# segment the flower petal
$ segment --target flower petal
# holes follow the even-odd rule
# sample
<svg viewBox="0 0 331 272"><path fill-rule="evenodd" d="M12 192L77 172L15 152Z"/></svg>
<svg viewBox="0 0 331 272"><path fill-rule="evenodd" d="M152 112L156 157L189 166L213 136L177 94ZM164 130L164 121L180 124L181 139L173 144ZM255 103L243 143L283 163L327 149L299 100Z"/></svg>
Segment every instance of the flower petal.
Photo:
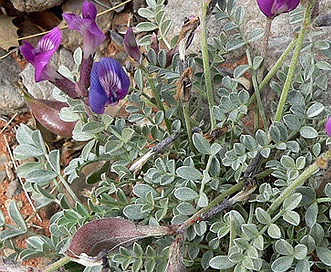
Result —
<svg viewBox="0 0 331 272"><path fill-rule="evenodd" d="M330 138L331 136L331 117L329 117L326 123L326 132Z"/></svg>
<svg viewBox="0 0 331 272"><path fill-rule="evenodd" d="M82 8L82 12L83 18L88 18L94 20L96 19L97 11L97 10L93 2L88 1L84 1Z"/></svg>
<svg viewBox="0 0 331 272"><path fill-rule="evenodd" d="M300 1L301 0L257 0L260 9L267 17L272 18L282 13L287 13L293 10L299 5Z"/></svg>
<svg viewBox="0 0 331 272"><path fill-rule="evenodd" d="M91 73L91 83L89 96L91 109L96 113L103 113L105 105L116 105L119 101L119 100L124 98L128 92L130 84L130 80L118 61L114 59L110 58L103 58L98 62L94 62Z"/></svg>
<svg viewBox="0 0 331 272"><path fill-rule="evenodd" d="M124 41L124 47L127 54L135 60L135 61L140 62L141 54L135 38L133 32L132 28L128 28L124 37L123 43Z"/></svg>

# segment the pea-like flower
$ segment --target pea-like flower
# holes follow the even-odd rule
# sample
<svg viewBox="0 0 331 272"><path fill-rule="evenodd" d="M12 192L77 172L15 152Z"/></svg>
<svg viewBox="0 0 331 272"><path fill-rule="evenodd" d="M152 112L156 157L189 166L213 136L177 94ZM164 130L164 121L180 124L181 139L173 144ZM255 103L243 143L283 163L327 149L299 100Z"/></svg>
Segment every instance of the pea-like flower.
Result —
<svg viewBox="0 0 331 272"><path fill-rule="evenodd" d="M69 29L78 31L82 34L83 38L83 45L84 57L85 59L92 55L95 51L98 46L106 39L106 37L99 28L96 23L95 18L96 20L97 11L95 6L93 2L85 1L82 7L82 17L76 14L66 13L63 14L63 18L67 21Z"/></svg>
<svg viewBox="0 0 331 272"><path fill-rule="evenodd" d="M54 80L58 75L56 71L49 65L49 63L53 55L60 45L62 40L62 35L59 28L55 27L39 41L36 47L29 43L24 41L22 47L21 45L20 50L25 59L34 66L35 70L35 81L37 82L45 80L55 81Z"/></svg>
<svg viewBox="0 0 331 272"><path fill-rule="evenodd" d="M331 136L331 117L329 117L326 123L326 132L330 138Z"/></svg>
<svg viewBox="0 0 331 272"><path fill-rule="evenodd" d="M102 58L99 62L95 62L92 67L91 73L89 97L89 101L92 111L98 114L102 114L104 112L105 106L110 105L116 105L119 101L125 97L128 91L130 84L129 78L117 60L110 58Z"/></svg>
<svg viewBox="0 0 331 272"><path fill-rule="evenodd" d="M135 61L140 62L141 57L141 53L138 46L135 38L133 32L132 28L128 28L125 35L123 42L124 42L124 47L127 54L135 60Z"/></svg>
<svg viewBox="0 0 331 272"><path fill-rule="evenodd" d="M282 13L287 13L293 10L299 5L300 1L301 0L257 0L258 5L260 9L267 17L272 18Z"/></svg>

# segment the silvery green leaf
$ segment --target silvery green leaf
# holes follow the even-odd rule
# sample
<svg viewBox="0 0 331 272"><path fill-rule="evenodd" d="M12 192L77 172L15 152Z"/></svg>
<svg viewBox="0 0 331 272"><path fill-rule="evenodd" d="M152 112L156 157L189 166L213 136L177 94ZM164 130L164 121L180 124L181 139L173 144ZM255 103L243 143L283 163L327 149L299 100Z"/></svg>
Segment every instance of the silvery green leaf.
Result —
<svg viewBox="0 0 331 272"><path fill-rule="evenodd" d="M308 108L307 113L307 117L310 118L318 116L318 115L324 111L325 107L322 103L318 102L316 102Z"/></svg>
<svg viewBox="0 0 331 272"><path fill-rule="evenodd" d="M277 272L283 272L288 271L288 270L291 266L293 262L293 257L289 256L284 256L280 257L273 262L271 266L272 270L272 271Z"/></svg>
<svg viewBox="0 0 331 272"><path fill-rule="evenodd" d="M195 213L196 211L196 210L193 206L192 204L185 202L181 202L176 208L180 214L189 216Z"/></svg>
<svg viewBox="0 0 331 272"><path fill-rule="evenodd" d="M197 204L200 207L205 207L207 206L209 202L208 200L208 196L203 192L199 194L199 198Z"/></svg>
<svg viewBox="0 0 331 272"><path fill-rule="evenodd" d="M190 166L181 166L176 170L176 174L180 177L186 180L201 180L203 177L202 173L198 170L197 169Z"/></svg>
<svg viewBox="0 0 331 272"><path fill-rule="evenodd" d="M274 239L279 239L281 236L281 232L279 227L278 226L278 225L272 223L272 224L269 225L267 232L270 237Z"/></svg>
<svg viewBox="0 0 331 272"><path fill-rule="evenodd" d="M200 134L196 133L194 133L192 137L192 140L194 145L199 152L203 154L211 154L211 150L209 142L202 136Z"/></svg>
<svg viewBox="0 0 331 272"><path fill-rule="evenodd" d="M329 266L331 266L331 250L327 248L323 247L317 247L316 250L317 255L320 261L326 265Z"/></svg>
<svg viewBox="0 0 331 272"><path fill-rule="evenodd" d="M314 202L307 208L305 216L305 221L308 227L310 227L310 228L315 225L317 221L318 211L318 204L315 202Z"/></svg>
<svg viewBox="0 0 331 272"><path fill-rule="evenodd" d="M138 14L142 17L147 19L151 19L155 18L155 12L152 10L148 8L142 8L138 9Z"/></svg>
<svg viewBox="0 0 331 272"><path fill-rule="evenodd" d="M279 254L286 255L292 255L294 252L293 246L290 243L283 239L282 239L275 241L275 249Z"/></svg>
<svg viewBox="0 0 331 272"><path fill-rule="evenodd" d="M6 222L5 217L2 211L0 209L0 227L2 227Z"/></svg>
<svg viewBox="0 0 331 272"><path fill-rule="evenodd" d="M268 141L268 135L263 130L259 129L258 129L256 133L256 141L257 141L259 145L263 146L267 145Z"/></svg>
<svg viewBox="0 0 331 272"><path fill-rule="evenodd" d="M238 25L239 26L244 22L245 16L245 9L241 6L237 6L235 12L235 16L236 22Z"/></svg>
<svg viewBox="0 0 331 272"><path fill-rule="evenodd" d="M22 160L30 158L38 157L44 155L44 152L41 150L31 145L25 144L20 144L14 149L13 153L16 159Z"/></svg>
<svg viewBox="0 0 331 272"><path fill-rule="evenodd" d="M144 84L142 75L142 71L139 69L137 69L134 74L134 81L137 85L140 90L143 90L144 86L143 84ZM153 49L152 51L154 52Z"/></svg>
<svg viewBox="0 0 331 272"><path fill-rule="evenodd" d="M226 45L227 52L228 51L232 51L240 48L245 45L245 41L244 41L240 39L232 39L234 40L230 40Z"/></svg>
<svg viewBox="0 0 331 272"><path fill-rule="evenodd" d="M228 257L229 256L224 255L220 255L212 258L209 262L209 264L212 268L221 270L228 269L234 266L235 264L235 263L230 261Z"/></svg>
<svg viewBox="0 0 331 272"><path fill-rule="evenodd" d="M174 194L174 195L178 200L183 201L188 201L193 200L198 198L198 194L193 189L186 187L183 187L175 189Z"/></svg>
<svg viewBox="0 0 331 272"><path fill-rule="evenodd" d="M61 174L60 163L60 151L58 150L52 150L49 154L49 162L53 170L54 171L58 174L60 175Z"/></svg>
<svg viewBox="0 0 331 272"><path fill-rule="evenodd" d="M310 271L310 262L306 259L302 260L301 259L298 263L297 261L297 264L295 268L294 272Z"/></svg>
<svg viewBox="0 0 331 272"><path fill-rule="evenodd" d="M319 50L326 50L330 48L330 44L326 41L322 40L318 40L314 42L314 46Z"/></svg>
<svg viewBox="0 0 331 272"><path fill-rule="evenodd" d="M299 119L296 115L292 114L287 114L285 115L284 115L283 119L288 128L292 130L299 130L301 126L301 123Z"/></svg>
<svg viewBox="0 0 331 272"><path fill-rule="evenodd" d="M160 25L160 30L163 36L167 35L168 32L172 25L172 21L170 20L167 20L163 21Z"/></svg>
<svg viewBox="0 0 331 272"><path fill-rule="evenodd" d="M327 75L323 74L321 74L317 76L315 82L318 87L325 91L326 89L327 91L328 85L328 79Z"/></svg>
<svg viewBox="0 0 331 272"><path fill-rule="evenodd" d="M77 47L76 50L75 50L73 55L74 61L78 67L79 66L80 66L82 62L82 58L83 54L82 53L82 49L79 47Z"/></svg>
<svg viewBox="0 0 331 272"><path fill-rule="evenodd" d="M330 183L326 183L328 184L326 185L324 191L326 195L330 198L331 198L331 184Z"/></svg>
<svg viewBox="0 0 331 272"><path fill-rule="evenodd" d="M258 221L261 223L265 225L267 225L271 223L271 218L269 214L261 208L259 206L255 211L255 215Z"/></svg>
<svg viewBox="0 0 331 272"><path fill-rule="evenodd" d="M300 130L300 135L304 138L309 139L313 139L317 137L318 137L318 132L313 127L307 126L303 126Z"/></svg>
<svg viewBox="0 0 331 272"><path fill-rule="evenodd" d="M55 172L45 169L37 169L30 172L26 175L26 180L27 182L44 184L45 183L47 183L51 181L58 176L57 175Z"/></svg>
<svg viewBox="0 0 331 272"><path fill-rule="evenodd" d="M300 222L300 216L297 212L290 210L286 211L283 215L283 219L287 222L291 224L291 225L298 226Z"/></svg>
<svg viewBox="0 0 331 272"><path fill-rule="evenodd" d="M241 229L248 239L249 238L255 238L258 234L258 230L256 225L254 224L243 224L241 227Z"/></svg>
<svg viewBox="0 0 331 272"><path fill-rule="evenodd" d="M241 65L237 66L234 70L234 78L238 78L240 77L251 68L250 67L249 65Z"/></svg>
<svg viewBox="0 0 331 272"><path fill-rule="evenodd" d="M265 30L262 28L256 28L251 32L250 32L248 36L247 43L253 42L259 40L264 36Z"/></svg>
<svg viewBox="0 0 331 272"><path fill-rule="evenodd" d="M158 29L158 26L156 24L149 22L142 22L137 24L136 29L139 32L147 32L152 31Z"/></svg>
<svg viewBox="0 0 331 272"><path fill-rule="evenodd" d="M262 56L256 56L255 58L254 56L253 63L253 68L254 70L258 70L260 67L263 61L264 60Z"/></svg>
<svg viewBox="0 0 331 272"><path fill-rule="evenodd" d="M146 214L142 212L142 204L133 204L131 205L127 205L123 210L123 214L127 217L134 220L138 220L143 219L146 215Z"/></svg>
<svg viewBox="0 0 331 272"><path fill-rule="evenodd" d="M305 67L304 74L304 76L303 74L305 80L307 80L311 78L314 72L315 68L315 66L313 65L307 65L309 66Z"/></svg>
<svg viewBox="0 0 331 272"><path fill-rule="evenodd" d="M161 67L165 68L167 62L167 58L165 50L160 50L158 54L158 62Z"/></svg>
<svg viewBox="0 0 331 272"><path fill-rule="evenodd" d="M72 72L71 73L70 69L63 65L60 65L58 69L58 72L63 76L72 81L74 81L74 76Z"/></svg>
<svg viewBox="0 0 331 272"><path fill-rule="evenodd" d="M307 253L308 251L306 246L302 244L299 244L294 247L294 257L298 260L303 260L307 255Z"/></svg>
<svg viewBox="0 0 331 272"><path fill-rule="evenodd" d="M295 209L299 204L302 198L302 194L300 193L295 193L293 194L284 200L283 207L287 211Z"/></svg>
<svg viewBox="0 0 331 272"><path fill-rule="evenodd" d="M331 64L325 61L322 61L318 62L315 64L317 68L321 69L322 70L330 71L331 69Z"/></svg>
<svg viewBox="0 0 331 272"><path fill-rule="evenodd" d="M136 184L133 188L133 193L137 196L141 198L145 198L148 192L151 192L155 198L159 196L159 193L151 186L147 184Z"/></svg>
<svg viewBox="0 0 331 272"><path fill-rule="evenodd" d="M152 36L152 35L149 34L147 35L142 36L142 38L138 40L137 44L140 46L146 46L150 45L151 40Z"/></svg>
<svg viewBox="0 0 331 272"><path fill-rule="evenodd" d="M20 230L27 231L27 226L25 221L19 210L15 201L11 201L9 204L8 211L10 217L19 228Z"/></svg>

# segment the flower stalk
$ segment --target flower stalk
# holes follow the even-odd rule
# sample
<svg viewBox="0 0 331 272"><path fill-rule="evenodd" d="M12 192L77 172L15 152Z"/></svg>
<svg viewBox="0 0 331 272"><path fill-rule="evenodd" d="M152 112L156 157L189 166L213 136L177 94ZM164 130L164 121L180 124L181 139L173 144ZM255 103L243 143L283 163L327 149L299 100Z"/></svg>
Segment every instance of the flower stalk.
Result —
<svg viewBox="0 0 331 272"><path fill-rule="evenodd" d="M212 81L210 72L210 68L208 52L207 35L207 17L208 5L209 4L204 1L203 0L202 9L202 14L201 27L202 25L201 34L201 45L202 55L204 74L206 88L206 92L209 108L210 120L211 130L215 129L216 124L216 120L213 113L214 104L213 91Z"/></svg>
<svg viewBox="0 0 331 272"><path fill-rule="evenodd" d="M286 78L278 105L274 120L276 122L277 122L281 120L286 101L294 76L296 67L305 36L306 33L308 29L308 27L311 21L311 16L316 0L312 0L311 2L310 0L305 11L304 18L298 37L295 49L292 58L289 68L289 70Z"/></svg>

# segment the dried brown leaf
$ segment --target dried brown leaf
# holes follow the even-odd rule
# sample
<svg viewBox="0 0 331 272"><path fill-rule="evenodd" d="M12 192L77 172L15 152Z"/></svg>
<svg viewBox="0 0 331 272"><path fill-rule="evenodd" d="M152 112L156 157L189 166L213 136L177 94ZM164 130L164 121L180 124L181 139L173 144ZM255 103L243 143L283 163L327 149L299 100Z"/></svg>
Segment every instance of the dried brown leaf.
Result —
<svg viewBox="0 0 331 272"><path fill-rule="evenodd" d="M0 15L0 47L7 51L12 47L18 47L18 40L17 29L18 29L12 22L15 17L6 16L4 15Z"/></svg>

